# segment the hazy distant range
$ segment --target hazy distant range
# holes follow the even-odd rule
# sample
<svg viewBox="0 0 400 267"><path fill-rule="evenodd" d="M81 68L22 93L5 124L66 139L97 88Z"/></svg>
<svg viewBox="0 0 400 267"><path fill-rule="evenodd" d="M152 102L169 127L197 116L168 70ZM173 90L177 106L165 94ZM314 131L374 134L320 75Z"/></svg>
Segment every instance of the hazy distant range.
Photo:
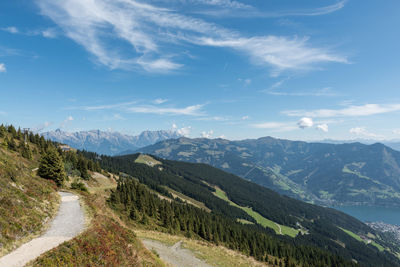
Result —
<svg viewBox="0 0 400 267"><path fill-rule="evenodd" d="M95 152L99 154L108 155L112 156L122 154L128 154L140 148L154 144L161 141L182 137L183 136L176 131L170 130L148 131L144 131L140 134L136 136L127 135L117 132L95 130L74 132L68 132L57 129L58 130L41 133L41 135L48 139L65 144L77 149Z"/></svg>
<svg viewBox="0 0 400 267"><path fill-rule="evenodd" d="M115 132L96 130L73 132L68 132L57 129L58 130L41 133L45 138L65 144L77 149L90 151L106 155L120 155L133 153L139 149L156 143L162 141L170 139L176 139L183 136L176 131L172 130L144 131L140 134L136 136L127 135L119 132ZM334 140L327 139L314 142L338 144L360 142L360 143L369 144L380 142L396 150L400 151L400 140L390 141L382 141L361 139L353 140Z"/></svg>

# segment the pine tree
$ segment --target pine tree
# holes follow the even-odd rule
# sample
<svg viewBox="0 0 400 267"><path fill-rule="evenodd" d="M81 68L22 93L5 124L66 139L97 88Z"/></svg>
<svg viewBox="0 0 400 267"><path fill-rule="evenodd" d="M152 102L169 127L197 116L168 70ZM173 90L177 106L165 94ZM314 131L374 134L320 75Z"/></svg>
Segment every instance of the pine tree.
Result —
<svg viewBox="0 0 400 267"><path fill-rule="evenodd" d="M11 138L8 142L8 149L9 149L13 151L17 151L17 145L13 137L11 137Z"/></svg>
<svg viewBox="0 0 400 267"><path fill-rule="evenodd" d="M81 155L78 160L77 164L77 168L80 172L83 179L88 180L90 179L90 176L88 172L87 162L86 161L83 157L82 155Z"/></svg>
<svg viewBox="0 0 400 267"><path fill-rule="evenodd" d="M66 176L62 159L58 152L53 148L49 148L46 153L42 156L40 163L40 165L38 171L38 175L46 179L54 180L56 182L57 186L61 186L66 178Z"/></svg>

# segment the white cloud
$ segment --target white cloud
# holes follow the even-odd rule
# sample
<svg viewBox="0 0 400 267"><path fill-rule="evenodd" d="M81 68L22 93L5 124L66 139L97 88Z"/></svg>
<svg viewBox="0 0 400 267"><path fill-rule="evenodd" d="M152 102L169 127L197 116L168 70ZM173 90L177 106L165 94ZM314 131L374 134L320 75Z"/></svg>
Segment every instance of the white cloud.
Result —
<svg viewBox="0 0 400 267"><path fill-rule="evenodd" d="M208 139L212 138L213 134L214 134L213 130L211 130L207 132L203 131L201 134L201 137L204 138L208 138Z"/></svg>
<svg viewBox="0 0 400 267"><path fill-rule="evenodd" d="M4 116L8 114L7 113L3 111L0 111L0 116Z"/></svg>
<svg viewBox="0 0 400 267"><path fill-rule="evenodd" d="M14 34L20 33L19 32L18 28L14 26L10 26L10 27L1 28L1 30Z"/></svg>
<svg viewBox="0 0 400 267"><path fill-rule="evenodd" d="M47 29L46 29L40 32L43 37L48 38L56 38L57 36L57 31L53 28L49 28Z"/></svg>
<svg viewBox="0 0 400 267"><path fill-rule="evenodd" d="M400 129L396 129L392 131L395 135L396 134L400 135Z"/></svg>
<svg viewBox="0 0 400 267"><path fill-rule="evenodd" d="M71 116L69 116L60 124L60 128L64 128L68 123L74 120L75 119Z"/></svg>
<svg viewBox="0 0 400 267"><path fill-rule="evenodd" d="M155 104L162 104L168 101L168 99L165 99L160 98L156 99L152 102Z"/></svg>
<svg viewBox="0 0 400 267"><path fill-rule="evenodd" d="M243 120L248 120L250 117L246 115L247 116L242 116L241 120L242 119Z"/></svg>
<svg viewBox="0 0 400 267"><path fill-rule="evenodd" d="M37 1L43 15L47 16L63 29L67 36L82 46L96 58L97 62L112 69L125 69L129 70L140 68L150 72L167 72L181 68L182 64L175 62L176 49L187 50L187 44L227 48L233 49L249 56L255 64L271 66L275 73L285 70L299 70L310 69L316 64L327 62L337 62L346 63L347 59L331 52L327 49L314 47L309 43L308 38L293 38L273 35L248 37L240 33L197 18L186 15L178 9L165 8L135 0L116 0L112 1L104 0L67 0L63 1L43 0ZM238 6L239 2L233 1L211 0L205 0L201 3L221 5ZM194 5L181 0L182 5L186 3L186 10ZM130 45L132 49L126 49L126 44ZM174 52L170 51L173 45Z"/></svg>
<svg viewBox="0 0 400 267"><path fill-rule="evenodd" d="M267 129L280 132L291 131L298 129L299 128L295 126L295 123L291 122L286 123L280 122L263 122L265 123L252 124L251 126L254 128L263 129Z"/></svg>
<svg viewBox="0 0 400 267"><path fill-rule="evenodd" d="M189 106L182 108L175 108L165 107L153 106L150 105L146 106L142 106L130 107L126 109L126 111L134 113L139 113L156 114L165 115L163 114L170 115L180 115L197 116L202 115L201 109L204 105L195 105Z"/></svg>
<svg viewBox="0 0 400 267"><path fill-rule="evenodd" d="M370 132L364 127L354 127L356 128L352 128L348 131L352 134L362 137L371 138L380 139L384 139L384 136L380 135Z"/></svg>
<svg viewBox="0 0 400 267"><path fill-rule="evenodd" d="M300 119L297 123L298 127L302 129L309 128L307 127L312 127L314 124L313 120L311 119L313 118L304 117Z"/></svg>
<svg viewBox="0 0 400 267"><path fill-rule="evenodd" d="M320 124L315 127L317 128L315 129L320 130L324 132L328 132L329 130L329 128L327 124Z"/></svg>
<svg viewBox="0 0 400 267"><path fill-rule="evenodd" d="M351 106L341 109L322 109L309 111L301 110L293 110L283 111L283 114L290 116L305 116L315 118L341 117L346 117L367 116L393 112L400 111L400 104L388 104L384 105L374 104L365 104L367 105L355 106Z"/></svg>
<svg viewBox="0 0 400 267"><path fill-rule="evenodd" d="M3 73L7 71L6 67L4 63L0 63L0 74L2 72Z"/></svg>
<svg viewBox="0 0 400 267"><path fill-rule="evenodd" d="M182 136L187 137L189 137L191 132L191 126L179 128L178 127L175 123L172 126L172 131L176 132L177 133Z"/></svg>

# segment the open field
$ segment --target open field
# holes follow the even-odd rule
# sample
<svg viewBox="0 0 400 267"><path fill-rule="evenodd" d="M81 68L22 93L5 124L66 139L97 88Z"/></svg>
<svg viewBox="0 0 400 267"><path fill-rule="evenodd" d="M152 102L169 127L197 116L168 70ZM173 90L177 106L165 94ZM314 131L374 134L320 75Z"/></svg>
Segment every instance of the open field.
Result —
<svg viewBox="0 0 400 267"><path fill-rule="evenodd" d="M152 166L161 165L162 163L156 160L152 157L148 155L142 154L141 153L135 161L135 163L140 163L148 165L148 166Z"/></svg>

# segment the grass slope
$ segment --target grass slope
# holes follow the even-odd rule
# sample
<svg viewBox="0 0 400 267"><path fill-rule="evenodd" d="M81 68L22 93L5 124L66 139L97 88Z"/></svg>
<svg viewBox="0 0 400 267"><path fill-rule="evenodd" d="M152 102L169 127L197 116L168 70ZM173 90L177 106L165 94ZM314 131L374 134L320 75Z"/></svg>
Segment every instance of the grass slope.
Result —
<svg viewBox="0 0 400 267"><path fill-rule="evenodd" d="M180 236L170 234L147 230L135 230L135 232L139 238L155 240L165 244L171 246L180 241L182 241L182 247L191 250L197 258L198 258L213 266L247 267L248 266L267 266L267 264L259 262L250 257L244 255L240 253L226 248L222 246L217 246L203 241L191 239ZM271 260L275 260L276 259L270 256ZM281 261L278 258L277 261Z"/></svg>
<svg viewBox="0 0 400 267"><path fill-rule="evenodd" d="M32 170L38 166L38 161L36 156L33 160L28 160L20 156L19 153L10 151L0 146L0 256L5 254L31 239L44 230L45 223L49 221L57 211L59 200L56 190L55 184L39 177ZM0 138L0 145L2 140Z"/></svg>
<svg viewBox="0 0 400 267"><path fill-rule="evenodd" d="M205 203L196 200L183 194L172 189L167 187L165 187L172 195L175 199L176 197L178 198L185 202L194 206L202 209L208 212L210 212L212 211L203 204Z"/></svg>
<svg viewBox="0 0 400 267"><path fill-rule="evenodd" d="M44 254L34 261L30 263L30 266L164 266L164 264L153 254L145 248L132 230L127 227L114 212L109 209L105 199L109 196L110 189L115 188L116 184L114 177L109 178L94 172L91 180L87 181L88 193L77 191L75 193L80 194L87 209L91 223L87 230L77 237Z"/></svg>
<svg viewBox="0 0 400 267"><path fill-rule="evenodd" d="M360 236L351 231L341 228L339 228L349 235L355 239L366 244L370 244L376 247L381 252L385 250L385 248L381 245L377 243L371 239L364 238L364 239Z"/></svg>
<svg viewBox="0 0 400 267"><path fill-rule="evenodd" d="M278 224L264 217L260 214L256 212L251 208L247 207L243 207L238 205L230 200L225 192L218 187L216 185L214 195L226 201L231 205L239 208L243 210L253 218L255 219L257 223L265 227L268 227L274 230L277 234L286 235L291 236L289 237L294 237L301 231L290 227Z"/></svg>

